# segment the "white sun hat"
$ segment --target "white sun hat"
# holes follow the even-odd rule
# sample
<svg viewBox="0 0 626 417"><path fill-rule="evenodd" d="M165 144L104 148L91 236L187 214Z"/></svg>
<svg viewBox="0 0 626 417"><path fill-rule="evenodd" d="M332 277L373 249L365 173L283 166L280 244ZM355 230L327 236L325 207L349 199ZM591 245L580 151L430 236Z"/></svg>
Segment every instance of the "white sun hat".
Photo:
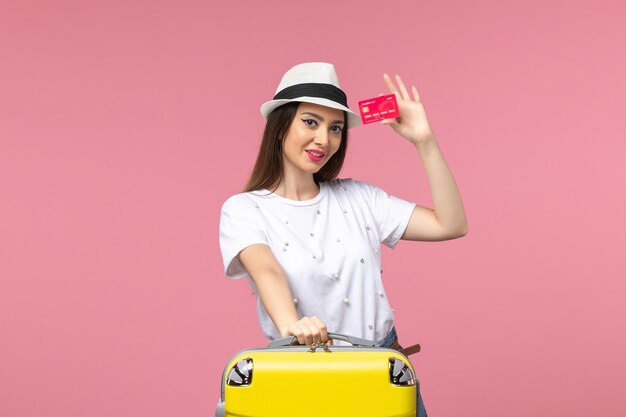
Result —
<svg viewBox="0 0 626 417"><path fill-rule="evenodd" d="M299 64L288 70L283 76L273 99L261 105L260 111L265 119L273 110L282 105L291 102L304 102L322 105L347 112L347 127L351 128L361 124L361 117L348 108L346 95L341 89L334 66L329 63L314 62Z"/></svg>

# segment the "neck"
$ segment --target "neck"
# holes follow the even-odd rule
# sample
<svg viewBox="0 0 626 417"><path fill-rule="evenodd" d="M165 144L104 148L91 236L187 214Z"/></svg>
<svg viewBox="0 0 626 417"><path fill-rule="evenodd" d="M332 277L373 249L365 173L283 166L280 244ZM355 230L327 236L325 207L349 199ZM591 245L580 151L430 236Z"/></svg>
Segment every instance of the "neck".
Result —
<svg viewBox="0 0 626 417"><path fill-rule="evenodd" d="M312 174L306 174L297 176L291 175L284 175L282 180L276 187L273 192L278 195L285 198L298 201L314 199L319 193L319 187L315 182Z"/></svg>

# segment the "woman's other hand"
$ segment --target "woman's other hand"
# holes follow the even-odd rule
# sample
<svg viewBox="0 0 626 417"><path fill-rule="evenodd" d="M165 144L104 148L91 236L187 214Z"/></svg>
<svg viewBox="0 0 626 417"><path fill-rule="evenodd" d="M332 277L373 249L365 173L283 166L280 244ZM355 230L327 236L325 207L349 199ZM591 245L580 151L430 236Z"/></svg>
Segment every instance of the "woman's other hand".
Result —
<svg viewBox="0 0 626 417"><path fill-rule="evenodd" d="M432 196L433 208L417 206L414 209L404 233L401 238L405 240L435 241L453 239L464 236L468 229L463 203L457 185L438 145L426 115L425 109L415 86L411 87L412 97L399 75L395 76L396 85L388 75L384 73L384 79L390 92L396 95L400 115L399 119L385 119L380 123L387 124L403 137L411 142L418 151L428 178Z"/></svg>
<svg viewBox="0 0 626 417"><path fill-rule="evenodd" d="M325 343L329 342L327 328L324 322L316 316L306 316L291 324L280 329L281 334L284 338L291 335L296 336L300 345L311 345L314 343Z"/></svg>
<svg viewBox="0 0 626 417"><path fill-rule="evenodd" d="M421 102L419 94L415 86L412 86L412 90L413 96L411 96L399 75L395 76L397 87L389 75L384 74L384 80L390 92L395 94L399 109L400 117L396 119L386 119L380 123L390 125L395 131L415 145L430 141L434 138L434 135L427 118L424 106Z"/></svg>

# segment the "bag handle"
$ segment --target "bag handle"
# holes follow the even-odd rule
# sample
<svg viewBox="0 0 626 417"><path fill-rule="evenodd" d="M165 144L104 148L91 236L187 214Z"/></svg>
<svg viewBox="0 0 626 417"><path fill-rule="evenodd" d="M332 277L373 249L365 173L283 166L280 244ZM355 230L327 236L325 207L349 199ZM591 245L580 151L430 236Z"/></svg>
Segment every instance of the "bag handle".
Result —
<svg viewBox="0 0 626 417"><path fill-rule="evenodd" d="M334 333L328 333L328 338L334 340L344 341L349 343L354 346L367 347L375 347L376 343L373 341L352 336L342 334ZM271 341L267 344L268 348L275 348L291 346L298 345L298 341L296 336L290 336L288 337Z"/></svg>

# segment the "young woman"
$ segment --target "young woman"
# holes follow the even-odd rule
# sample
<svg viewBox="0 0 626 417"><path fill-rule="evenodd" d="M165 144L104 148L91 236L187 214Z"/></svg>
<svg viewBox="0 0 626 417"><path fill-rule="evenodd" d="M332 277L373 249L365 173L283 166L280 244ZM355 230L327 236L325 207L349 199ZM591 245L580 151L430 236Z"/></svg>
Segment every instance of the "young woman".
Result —
<svg viewBox="0 0 626 417"><path fill-rule="evenodd" d="M261 106L261 112L267 121L258 157L245 192L232 197L223 204L220 227L220 242L226 274L233 278L247 277L258 297L258 316L263 331L271 339L294 335L302 345L328 342L328 332L342 333L376 341L382 347L398 346L392 314L381 279L380 243L393 248L399 240L423 240L432 241L458 238L468 233L462 200L452 175L438 146L415 86L409 92L398 75L394 81L385 74L384 81L397 98L400 118L382 121L413 145L426 171L432 192L433 208L427 208L388 195L378 187L359 181L337 178L347 150L348 129L360 124L360 117L348 109L345 93L341 90L333 65L325 63L308 63L295 66L284 75L273 99ZM420 396L418 417L425 415Z"/></svg>

